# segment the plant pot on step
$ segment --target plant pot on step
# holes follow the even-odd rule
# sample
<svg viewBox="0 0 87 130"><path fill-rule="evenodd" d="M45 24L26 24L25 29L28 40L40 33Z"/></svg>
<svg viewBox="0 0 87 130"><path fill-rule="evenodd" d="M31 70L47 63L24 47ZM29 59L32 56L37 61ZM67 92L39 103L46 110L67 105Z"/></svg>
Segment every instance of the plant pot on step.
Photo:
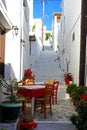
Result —
<svg viewBox="0 0 87 130"><path fill-rule="evenodd" d="M15 103L7 102L3 102L5 103L1 103L0 106L0 119L1 121L0 122L3 123L16 123L17 120L19 115L20 109L22 105L22 103Z"/></svg>
<svg viewBox="0 0 87 130"><path fill-rule="evenodd" d="M21 120L19 120L18 123L18 130L33 130L33 128L37 128L37 124L34 120L27 122L29 121L25 122Z"/></svg>

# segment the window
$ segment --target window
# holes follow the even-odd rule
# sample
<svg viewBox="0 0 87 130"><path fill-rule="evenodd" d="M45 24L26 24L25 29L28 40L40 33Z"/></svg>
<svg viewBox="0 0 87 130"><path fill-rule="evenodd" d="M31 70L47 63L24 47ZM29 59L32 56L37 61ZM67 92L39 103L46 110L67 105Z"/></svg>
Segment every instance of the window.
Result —
<svg viewBox="0 0 87 130"><path fill-rule="evenodd" d="M75 39L75 31L72 35L72 41L76 40Z"/></svg>

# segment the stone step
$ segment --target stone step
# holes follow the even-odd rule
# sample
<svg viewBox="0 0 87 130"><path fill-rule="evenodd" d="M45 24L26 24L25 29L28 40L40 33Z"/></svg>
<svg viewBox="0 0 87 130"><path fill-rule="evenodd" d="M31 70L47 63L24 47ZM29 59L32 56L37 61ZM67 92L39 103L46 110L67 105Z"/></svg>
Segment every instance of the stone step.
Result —
<svg viewBox="0 0 87 130"><path fill-rule="evenodd" d="M38 82L43 81L41 82L46 81L51 78L61 80L61 76L60 78L61 73L59 67L59 63L57 62L55 62L55 58L57 57L57 53L53 51L44 51L43 53L43 50L40 54L40 55L37 62L38 64L36 66L32 65L32 69L34 73L36 76L36 81Z"/></svg>
<svg viewBox="0 0 87 130"><path fill-rule="evenodd" d="M70 122L37 122L37 128L33 129L36 130L77 130L75 126Z"/></svg>

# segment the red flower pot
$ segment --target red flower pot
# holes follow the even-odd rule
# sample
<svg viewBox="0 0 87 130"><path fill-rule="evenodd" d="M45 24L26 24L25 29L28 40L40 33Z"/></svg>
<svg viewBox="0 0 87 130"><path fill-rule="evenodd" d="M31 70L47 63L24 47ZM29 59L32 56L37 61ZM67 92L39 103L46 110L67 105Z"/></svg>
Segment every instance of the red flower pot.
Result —
<svg viewBox="0 0 87 130"><path fill-rule="evenodd" d="M35 121L29 122L24 122L20 120L19 119L18 126L18 130L32 130L34 126L35 129L37 127L37 123L33 122Z"/></svg>

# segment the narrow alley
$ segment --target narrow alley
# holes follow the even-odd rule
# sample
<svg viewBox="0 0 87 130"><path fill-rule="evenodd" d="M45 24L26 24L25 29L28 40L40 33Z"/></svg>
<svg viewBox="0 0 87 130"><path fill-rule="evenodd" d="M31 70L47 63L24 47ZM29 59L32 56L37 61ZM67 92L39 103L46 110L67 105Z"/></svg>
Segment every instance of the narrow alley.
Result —
<svg viewBox="0 0 87 130"><path fill-rule="evenodd" d="M38 124L38 128L35 129L38 130L44 130L42 129L48 130L48 129L52 130L56 129L54 130L76 130L74 126L72 124L70 120L70 116L75 113L75 110L71 101L68 95L67 93L66 95L66 85L64 83L63 78L63 74L62 76L61 71L59 67L59 63L57 62L55 62L55 60L57 57L57 52L54 52L50 46L51 45L45 46L44 47L44 51L41 52L39 57L38 60L38 65L32 65L32 69L37 76L36 79L37 82L43 82L48 80L49 79L55 79L59 81L60 83L58 90L58 101L57 105L53 105L53 116L50 116L48 112L48 116L47 119L45 119L43 118L43 114L37 112L36 117L35 115L35 119Z"/></svg>

